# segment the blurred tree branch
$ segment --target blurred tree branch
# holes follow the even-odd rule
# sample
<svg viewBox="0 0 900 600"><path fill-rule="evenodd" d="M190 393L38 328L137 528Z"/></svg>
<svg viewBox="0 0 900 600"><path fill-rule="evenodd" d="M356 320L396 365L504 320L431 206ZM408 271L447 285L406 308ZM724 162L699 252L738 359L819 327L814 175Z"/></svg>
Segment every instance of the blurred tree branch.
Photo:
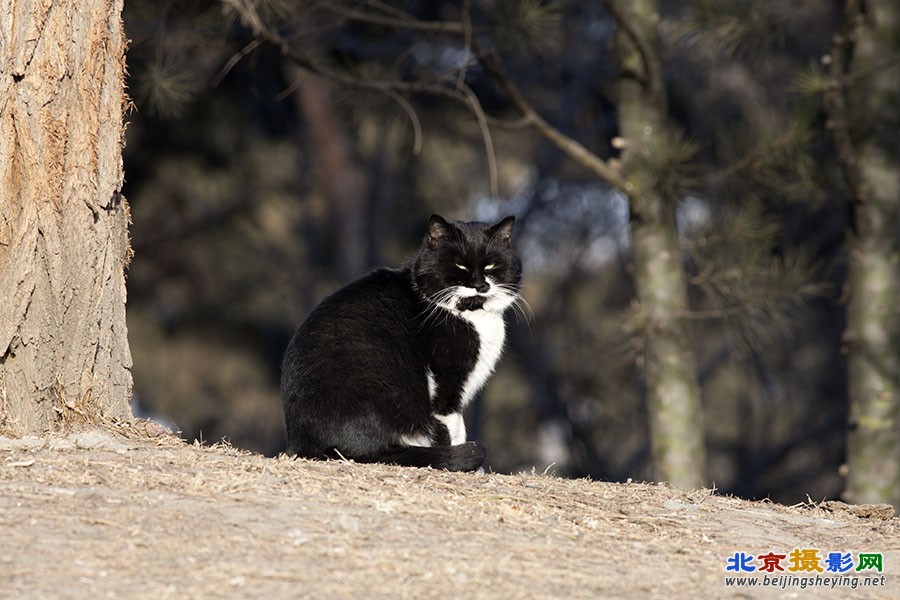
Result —
<svg viewBox="0 0 900 600"><path fill-rule="evenodd" d="M489 75L496 81L507 97L522 114L524 119L544 137L571 158L630 198L633 191L617 169L586 148L582 144L558 130L543 118L524 97L515 84L495 63L487 58L477 42L473 38L472 49L478 61Z"/></svg>
<svg viewBox="0 0 900 600"><path fill-rule="evenodd" d="M436 83L420 81L386 80L363 78L334 70L312 57L300 52L291 46L289 42L265 23L249 0L221 0L224 4L234 9L248 28L260 39L274 46L287 58L300 67L310 72L328 79L335 83L348 87L372 90L385 93L389 91L414 94L428 94L445 97L468 106L469 102L465 95L440 83Z"/></svg>
<svg viewBox="0 0 900 600"><path fill-rule="evenodd" d="M428 21L417 19L402 11L390 10L394 17L374 13L363 9L355 8L343 3L330 0L316 2L316 6L337 15L342 19L354 21L396 29L408 29L431 33L449 33L462 35L466 32L464 23L453 21ZM367 1L365 5L393 9L378 2ZM358 6L359 2L353 4Z"/></svg>
<svg viewBox="0 0 900 600"><path fill-rule="evenodd" d="M420 94L429 94L448 98L467 107L476 118L481 132L487 158L491 191L494 198L499 197L497 168L492 139L486 116L477 97L461 80L455 88L436 82L371 79L352 75L334 70L311 57L296 50L280 35L265 23L249 0L221 0L227 5L232 7L257 37L277 47L283 55L296 65L312 73L326 78L342 86L377 91L386 95L398 103L408 115L417 138L415 144L416 149L421 146L419 121L412 106L399 93ZM328 10L339 10L332 6Z"/></svg>
<svg viewBox="0 0 900 600"><path fill-rule="evenodd" d="M258 38L277 47L284 56L302 68L348 87L373 90L383 93L428 94L447 98L467 107L478 120L489 156L492 151L488 126L492 124L509 127L521 127L529 125L568 156L627 196L633 193L628 184L615 167L586 148L581 143L560 131L543 118L504 71L483 52L474 35L464 33L472 30L467 11L463 11L458 27L449 28L446 32L464 35L470 40L468 49L497 84L505 95L522 115L522 121L504 122L487 118L475 94L467 93L460 84L453 88L440 82L371 79L337 71L292 47L285 39L267 25L249 0L221 0L224 4L231 7ZM351 10L354 19L365 19L374 24L389 26L383 19L372 20L358 10ZM417 30L429 22L397 17L397 20L407 25L414 24ZM342 10L332 5L330 11ZM489 163L494 165L495 159L489 157ZM495 181L496 172L490 178ZM446 21L440 27L446 28Z"/></svg>

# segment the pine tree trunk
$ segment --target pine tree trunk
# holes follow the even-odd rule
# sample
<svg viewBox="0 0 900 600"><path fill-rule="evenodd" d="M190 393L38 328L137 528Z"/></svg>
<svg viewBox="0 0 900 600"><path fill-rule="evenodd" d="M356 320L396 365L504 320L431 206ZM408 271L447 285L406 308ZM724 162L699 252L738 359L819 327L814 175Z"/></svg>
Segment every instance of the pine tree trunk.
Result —
<svg viewBox="0 0 900 600"><path fill-rule="evenodd" d="M631 200L631 231L638 302L646 321L643 361L646 379L652 453L656 478L684 488L702 487L706 482L704 432L695 361L682 317L687 306L686 283L676 225L674 199L663 197L658 190L656 176L644 158L658 146L666 119L666 102L659 49L658 23L660 19L656 0L617 2L620 20L628 20L631 35L621 25L617 34L617 49L623 74L619 81L619 130L624 142L623 171ZM643 56L633 41L636 35L645 42Z"/></svg>
<svg viewBox="0 0 900 600"><path fill-rule="evenodd" d="M850 75L849 106L853 149L844 173L859 180L854 212L855 230L849 233L848 287L849 297L847 332L850 409L850 431L848 441L848 477L846 495L849 501L860 503L888 502L900 510L900 245L897 240L900 223L900 171L897 166L900 146L895 125L897 112L896 100L900 95L900 79L895 68L877 68L891 54L890 39L896 40L900 26L900 10L894 0L868 1L863 16L856 1L848 2L849 36L856 36L853 57L848 69ZM849 118L845 115L833 115L833 119ZM852 77L860 73L868 73L867 77Z"/></svg>
<svg viewBox="0 0 900 600"><path fill-rule="evenodd" d="M0 432L15 435L38 434L78 423L130 418L131 360L126 333L124 268L129 257L127 205L121 195L125 56L125 42L121 19L122 0L0 0Z"/></svg>

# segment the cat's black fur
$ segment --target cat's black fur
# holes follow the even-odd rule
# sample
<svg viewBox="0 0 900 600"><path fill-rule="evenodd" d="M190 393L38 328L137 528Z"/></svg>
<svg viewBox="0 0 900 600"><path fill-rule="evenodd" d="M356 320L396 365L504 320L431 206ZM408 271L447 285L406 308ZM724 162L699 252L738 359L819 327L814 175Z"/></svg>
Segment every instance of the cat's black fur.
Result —
<svg viewBox="0 0 900 600"><path fill-rule="evenodd" d="M362 462L378 462L466 471L478 469L487 455L481 443L466 442L461 413L493 368L503 342L502 312L517 300L522 266L510 245L513 217L495 224L450 222L433 215L419 252L402 269L378 269L332 294L314 309L292 338L284 357L281 384L289 453L311 458L347 457Z"/></svg>

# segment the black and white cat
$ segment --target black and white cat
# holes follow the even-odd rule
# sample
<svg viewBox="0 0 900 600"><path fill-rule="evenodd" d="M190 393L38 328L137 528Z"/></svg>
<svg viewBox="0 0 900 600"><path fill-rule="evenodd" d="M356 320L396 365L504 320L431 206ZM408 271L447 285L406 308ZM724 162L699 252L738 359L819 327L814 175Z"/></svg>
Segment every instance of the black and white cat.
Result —
<svg viewBox="0 0 900 600"><path fill-rule="evenodd" d="M514 217L508 217L494 225L478 222L449 222L434 214L419 252L401 269L378 269L334 293L316 307L296 332L284 355L281 384L289 453L310 458L346 457L362 462L379 462L462 471L477 470L483 463L487 452L478 442L467 442L462 411L488 380L501 354L505 336L504 311L518 300L522 266L511 245Z"/></svg>

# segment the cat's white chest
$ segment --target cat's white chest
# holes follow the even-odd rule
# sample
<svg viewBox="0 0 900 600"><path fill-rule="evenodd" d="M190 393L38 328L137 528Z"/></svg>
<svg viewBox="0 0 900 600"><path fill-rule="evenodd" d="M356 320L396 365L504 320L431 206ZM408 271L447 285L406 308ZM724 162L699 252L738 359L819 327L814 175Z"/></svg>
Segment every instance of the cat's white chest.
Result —
<svg viewBox="0 0 900 600"><path fill-rule="evenodd" d="M474 328L479 340L478 354L475 365L464 382L460 399L462 409L466 406L484 385L494 369L502 353L505 339L505 324L502 313L490 311L480 310L476 311L467 311L458 313L459 317L470 323Z"/></svg>

